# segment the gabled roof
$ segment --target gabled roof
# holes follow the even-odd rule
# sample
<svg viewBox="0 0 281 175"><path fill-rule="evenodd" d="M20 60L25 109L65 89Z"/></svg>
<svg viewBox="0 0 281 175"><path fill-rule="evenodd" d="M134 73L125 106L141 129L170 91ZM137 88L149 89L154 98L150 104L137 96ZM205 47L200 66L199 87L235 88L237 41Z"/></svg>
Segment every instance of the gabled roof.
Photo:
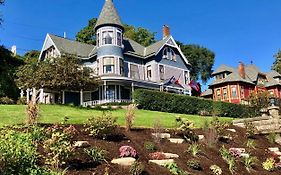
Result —
<svg viewBox="0 0 281 175"><path fill-rule="evenodd" d="M250 78L250 80L254 82L255 80L256 82L259 74L263 74L259 69L258 67L252 64L245 66L245 71L246 75Z"/></svg>
<svg viewBox="0 0 281 175"><path fill-rule="evenodd" d="M281 75L277 72L278 71L272 70L268 72L266 72L266 75L274 78L281 77Z"/></svg>
<svg viewBox="0 0 281 175"><path fill-rule="evenodd" d="M112 1L113 0L105 0L105 3L99 17L95 27L95 31L99 26L110 25L116 25L123 28L123 26L117 11Z"/></svg>
<svg viewBox="0 0 281 175"><path fill-rule="evenodd" d="M94 45L86 44L72 40L67 39L65 38L50 34L47 35L51 38L51 39L56 47L62 55L64 54L75 55L81 58L88 58L88 57L91 52L95 47Z"/></svg>
<svg viewBox="0 0 281 175"><path fill-rule="evenodd" d="M214 75L225 72L233 72L234 70L234 68L228 66L223 64L223 65L220 66L211 74Z"/></svg>
<svg viewBox="0 0 281 175"><path fill-rule="evenodd" d="M158 53L158 52L165 44L169 39L171 37L166 37L165 39L161 40L160 40L157 42L145 48L145 50L144 55L147 56L152 55L154 52L154 54Z"/></svg>
<svg viewBox="0 0 281 175"><path fill-rule="evenodd" d="M209 96L213 94L213 93L212 89L207 89L206 91L202 92L201 96L204 97L205 96Z"/></svg>
<svg viewBox="0 0 281 175"><path fill-rule="evenodd" d="M144 57L144 55L145 47L138 43L128 38L124 38L123 40L124 48L124 53L131 53L138 56L143 57Z"/></svg>
<svg viewBox="0 0 281 175"><path fill-rule="evenodd" d="M265 73L267 77L268 82L266 82L265 87L277 86L281 86L281 83L278 81L274 79L276 78L280 78L281 76L279 73L273 70L272 71Z"/></svg>

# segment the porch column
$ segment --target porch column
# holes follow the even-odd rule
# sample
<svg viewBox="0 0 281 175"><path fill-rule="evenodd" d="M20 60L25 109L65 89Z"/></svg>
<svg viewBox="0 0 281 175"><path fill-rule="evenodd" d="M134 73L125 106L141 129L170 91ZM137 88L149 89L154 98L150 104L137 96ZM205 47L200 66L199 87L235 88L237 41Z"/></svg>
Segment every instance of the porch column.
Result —
<svg viewBox="0 0 281 175"><path fill-rule="evenodd" d="M134 101L133 97L134 89L134 83L131 84L132 88L132 92L131 97L133 103Z"/></svg>
<svg viewBox="0 0 281 175"><path fill-rule="evenodd" d="M62 91L62 104L65 104L65 91Z"/></svg>
<svg viewBox="0 0 281 175"><path fill-rule="evenodd" d="M121 97L121 86L119 84L119 100L123 99Z"/></svg>
<svg viewBox="0 0 281 175"><path fill-rule="evenodd" d="M40 91L39 102L40 103L44 103L44 91L41 87Z"/></svg>
<svg viewBox="0 0 281 175"><path fill-rule="evenodd" d="M107 95L106 97L107 89L107 82L105 80L104 85L104 95L103 93L104 97L104 100L107 100Z"/></svg>
<svg viewBox="0 0 281 175"><path fill-rule="evenodd" d="M102 88L100 86L98 89L99 96L99 100L102 100L101 96L102 92Z"/></svg>
<svg viewBox="0 0 281 175"><path fill-rule="evenodd" d="M83 90L81 88L80 93L80 104L82 107L83 103Z"/></svg>
<svg viewBox="0 0 281 175"><path fill-rule="evenodd" d="M115 87L114 95L114 99L117 100L117 85L113 86Z"/></svg>
<svg viewBox="0 0 281 175"><path fill-rule="evenodd" d="M23 98L24 96L24 91L21 89L20 97Z"/></svg>
<svg viewBox="0 0 281 175"><path fill-rule="evenodd" d="M30 98L30 90L29 87L26 91L27 104L28 102L29 104Z"/></svg>

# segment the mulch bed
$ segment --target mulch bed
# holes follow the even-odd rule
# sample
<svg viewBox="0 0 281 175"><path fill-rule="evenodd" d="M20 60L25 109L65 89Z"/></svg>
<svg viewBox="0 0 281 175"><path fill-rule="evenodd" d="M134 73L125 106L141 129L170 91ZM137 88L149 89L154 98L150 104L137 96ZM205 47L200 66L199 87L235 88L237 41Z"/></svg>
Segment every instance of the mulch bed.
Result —
<svg viewBox="0 0 281 175"><path fill-rule="evenodd" d="M106 140L100 139L96 139L88 135L88 133L84 131L84 125L74 125L79 133L73 137L73 141L88 141L91 146L95 146L105 150L108 152L107 157L108 163L104 163L100 165L92 164L90 159L84 152L82 147L75 150L76 153L74 158L68 171L68 174L73 175L104 175L105 169L108 169L109 175L129 175L129 168L111 164L110 161L114 158L119 158L119 148L122 146L127 145L131 146L137 150L139 158L138 160L142 162L145 166L145 171L142 175L166 175L170 174L168 170L155 164L148 163L149 158L147 154L151 153L145 149L144 144L146 142L154 142L158 152L160 151L178 154L181 157L175 160L177 164L180 168L189 172L195 175L211 174L209 167L215 164L221 167L224 175L230 174L227 163L221 158L219 150L223 144L227 148L233 147L242 148L246 148L247 152L259 159L259 161L251 173L247 172L242 162L238 161L237 160L236 167L237 165L236 174L242 175L251 174L266 175L270 174L274 175L281 174L281 171L270 172L263 170L261 165L266 159L270 157L270 153L267 150L268 147L276 147L281 146L276 144L270 144L263 135L255 135L256 149L248 149L245 144L246 138L244 129L233 126L229 127L236 129L236 133L225 131L224 135L230 135L234 139L227 143L221 142L211 147L206 146L206 143L201 142L201 154L194 158L190 154L185 152L191 143L176 144L171 143L167 140L162 140L157 144L151 134L154 130L150 129L135 129L127 133L124 128L118 128L114 136ZM204 170L200 171L193 170L187 167L186 162L191 159L197 159L201 164ZM193 131L198 134L206 134L207 131L203 131L202 129L197 129Z"/></svg>

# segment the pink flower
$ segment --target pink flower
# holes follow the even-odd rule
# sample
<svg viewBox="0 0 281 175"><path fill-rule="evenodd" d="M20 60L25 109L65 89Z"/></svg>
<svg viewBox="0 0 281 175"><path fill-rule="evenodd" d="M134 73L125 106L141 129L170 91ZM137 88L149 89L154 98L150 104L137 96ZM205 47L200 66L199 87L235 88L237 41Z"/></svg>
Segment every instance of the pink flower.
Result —
<svg viewBox="0 0 281 175"><path fill-rule="evenodd" d="M132 157L136 158L137 156L137 152L133 147L129 146L123 146L119 148L120 157Z"/></svg>

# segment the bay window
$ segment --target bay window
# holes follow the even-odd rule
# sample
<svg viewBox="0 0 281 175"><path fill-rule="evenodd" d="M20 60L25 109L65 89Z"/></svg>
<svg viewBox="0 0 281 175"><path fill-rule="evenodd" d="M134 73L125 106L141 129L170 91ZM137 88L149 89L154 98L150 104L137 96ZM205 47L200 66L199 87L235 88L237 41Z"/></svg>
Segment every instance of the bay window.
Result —
<svg viewBox="0 0 281 175"><path fill-rule="evenodd" d="M105 57L107 58L103 58L103 73L105 74L112 73L116 72L114 70L114 57Z"/></svg>
<svg viewBox="0 0 281 175"><path fill-rule="evenodd" d="M102 34L102 44L105 45L109 44L113 44L114 36L113 35L113 31L107 30L109 31L103 31Z"/></svg>

